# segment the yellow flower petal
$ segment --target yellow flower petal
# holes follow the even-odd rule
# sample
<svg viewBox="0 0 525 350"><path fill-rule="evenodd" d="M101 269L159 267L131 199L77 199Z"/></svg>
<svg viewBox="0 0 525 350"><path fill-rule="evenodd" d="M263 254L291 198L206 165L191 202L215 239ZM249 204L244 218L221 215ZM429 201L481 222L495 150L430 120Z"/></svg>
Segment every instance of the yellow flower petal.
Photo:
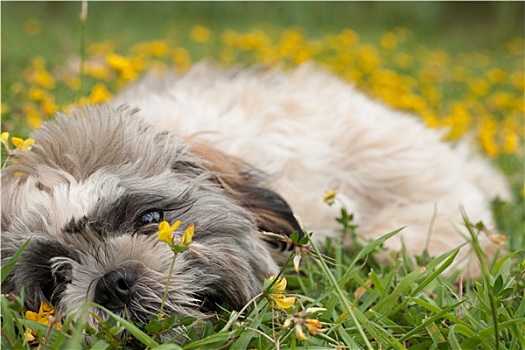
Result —
<svg viewBox="0 0 525 350"><path fill-rule="evenodd" d="M32 342L36 339L33 334L35 333L32 329L28 328L27 329L25 333L25 337L27 342Z"/></svg>
<svg viewBox="0 0 525 350"><path fill-rule="evenodd" d="M2 132L1 135L1 141L4 145L8 146L9 132Z"/></svg>
<svg viewBox="0 0 525 350"><path fill-rule="evenodd" d="M193 223L188 226L188 227L181 238L180 245L189 245L192 241L192 240L194 233L194 225Z"/></svg>
<svg viewBox="0 0 525 350"><path fill-rule="evenodd" d="M38 313L31 311L27 310L25 314L25 319L33 321L37 321L38 319Z"/></svg>
<svg viewBox="0 0 525 350"><path fill-rule="evenodd" d="M327 331L327 329L321 329L322 325L320 321L316 319L306 319L306 323L305 324L308 330L311 334L315 335L319 333L322 333Z"/></svg>
<svg viewBox="0 0 525 350"><path fill-rule="evenodd" d="M53 306L45 302L42 302L40 306L39 313L40 314L43 316L54 315L54 313L55 311Z"/></svg>
<svg viewBox="0 0 525 350"><path fill-rule="evenodd" d="M502 234L493 234L488 238L495 244L500 245L504 245L506 241L506 236Z"/></svg>
<svg viewBox="0 0 525 350"><path fill-rule="evenodd" d="M323 196L323 201L329 205L331 205L330 206L334 204L336 195L337 195L337 191L333 190L332 191L326 192Z"/></svg>
<svg viewBox="0 0 525 350"><path fill-rule="evenodd" d="M301 258L301 255L299 254L295 254L295 255L293 259L293 263L294 269L298 274L299 272Z"/></svg>
<svg viewBox="0 0 525 350"><path fill-rule="evenodd" d="M16 137L12 137L11 140L12 144L17 148L21 148L29 150L31 150L32 146L30 145L35 143L35 141L34 140L29 138L29 139L24 140L20 138Z"/></svg>
<svg viewBox="0 0 525 350"><path fill-rule="evenodd" d="M308 338L305 334L301 326L300 325L296 325L295 328L295 337L300 340L307 340Z"/></svg>
<svg viewBox="0 0 525 350"><path fill-rule="evenodd" d="M272 289L274 290L272 291L280 292L284 291L286 288L287 282L286 278L282 277L276 281Z"/></svg>
<svg viewBox="0 0 525 350"><path fill-rule="evenodd" d="M296 297L284 297L280 298L276 298L272 300L281 308L285 309L289 308L293 306L295 302Z"/></svg>
<svg viewBox="0 0 525 350"><path fill-rule="evenodd" d="M181 223L180 221L176 221L171 227L167 221L163 221L159 224L158 235L159 240L171 245L173 244L173 232L179 227Z"/></svg>

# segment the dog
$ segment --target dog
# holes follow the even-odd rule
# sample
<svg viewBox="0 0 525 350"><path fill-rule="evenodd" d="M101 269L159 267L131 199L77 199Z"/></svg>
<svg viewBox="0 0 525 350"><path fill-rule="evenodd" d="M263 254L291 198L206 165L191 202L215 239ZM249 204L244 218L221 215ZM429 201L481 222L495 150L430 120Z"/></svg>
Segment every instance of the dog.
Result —
<svg viewBox="0 0 525 350"><path fill-rule="evenodd" d="M480 274L467 241L461 207L473 222L483 221L486 227L494 227L490 204L493 198L509 199L507 180L464 142L455 146L443 141L444 132L426 127L417 117L395 110L358 92L352 85L312 65L305 64L289 71L262 68L226 69L199 63L185 73L151 74L124 90L109 103L72 109L32 133L35 143L32 151L15 150L2 174L2 263L6 262L29 237L29 244L2 287L4 293L24 290L27 307L35 310L44 300L63 312L74 312L87 302L95 302L120 315L128 315L134 322L145 322L160 309L174 252L156 237L160 221L182 221L181 230L175 231L176 242L187 225L194 224L195 234L189 249L177 256L163 310L167 314L206 317L218 310L218 304L238 310L262 290L264 279L277 272L280 257L289 253L287 245L264 235L264 231L285 235L308 230L316 243L341 235L337 219L342 207L354 214L358 234L370 241L398 228L405 228L384 244L391 252L405 249L414 257L426 250L434 256L462 246L451 269L460 269L465 274ZM488 258L494 258L498 247L482 234L478 240ZM331 207L322 201L324 192L337 190L337 201Z"/></svg>

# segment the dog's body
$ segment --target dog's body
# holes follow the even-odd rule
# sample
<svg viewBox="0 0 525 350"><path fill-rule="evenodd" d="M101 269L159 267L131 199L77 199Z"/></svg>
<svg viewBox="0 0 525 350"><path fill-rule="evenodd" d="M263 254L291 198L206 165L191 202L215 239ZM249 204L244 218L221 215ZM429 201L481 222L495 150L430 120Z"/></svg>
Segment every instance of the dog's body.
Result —
<svg viewBox="0 0 525 350"><path fill-rule="evenodd" d="M4 262L27 238L33 237L28 248L2 288L17 293L24 285L27 305L34 308L45 299L62 309L74 309L85 302L94 300L120 313L127 307L133 319L141 321L158 312L173 252L155 236L160 218L172 222L180 219L184 225L195 224L196 232L190 250L178 255L165 311L169 313L203 316L213 311L216 303L226 303L237 310L262 289L262 280L277 271L276 252L259 231L287 234L300 229L293 213L301 217L307 230L320 240L336 235L341 204L355 214L359 234L372 239L404 226L404 230L385 244L392 250L401 250L403 242L410 254L417 255L426 247L433 256L460 246L466 241L460 209L462 205L472 222L483 221L487 227L493 226L490 199L509 196L505 180L484 159L474 159L465 144L455 149L441 141L442 133L426 128L420 120L370 100L339 79L306 65L290 73L257 69L224 71L200 64L184 75L151 76L124 91L109 105L79 109L34 132L34 151L18 150L2 175L2 258ZM465 246L453 266L469 273L478 269ZM321 201L327 190L337 190L339 199L333 207ZM480 236L481 245L490 258L497 248L487 237Z"/></svg>

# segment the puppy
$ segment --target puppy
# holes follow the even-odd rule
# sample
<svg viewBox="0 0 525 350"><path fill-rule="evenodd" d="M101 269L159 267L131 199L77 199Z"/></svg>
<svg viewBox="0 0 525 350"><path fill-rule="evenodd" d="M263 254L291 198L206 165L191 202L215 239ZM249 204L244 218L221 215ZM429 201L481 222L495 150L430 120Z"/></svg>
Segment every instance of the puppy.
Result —
<svg viewBox="0 0 525 350"><path fill-rule="evenodd" d="M44 300L63 311L71 312L92 300L121 315L128 313L133 321L142 322L159 312L173 255L169 247L157 238L158 223L164 221L195 225L195 237L189 249L177 257L164 307L164 313L202 317L212 314L220 304L238 310L262 289L263 279L278 271L277 261L287 247L267 239L263 231L287 235L295 231L302 233L298 215L318 242L338 234L336 219L342 206L355 215L359 235L371 240L404 226L402 232L385 243L393 251L405 248L414 256L426 249L434 256L464 245L452 268L474 275L479 270L470 252L462 222L461 206L473 222L482 221L489 227L494 225L489 203L494 197L509 198L506 180L486 161L473 155L465 143L455 148L441 140L444 133L426 127L419 119L390 108L359 93L349 84L308 64L289 72L259 68L223 70L201 63L185 74L151 75L122 92L109 104L77 108L36 130L32 136L36 141L32 151L17 150L2 173L2 261L6 262L27 238L32 240L4 284L3 292L19 292L24 287L26 305L34 310ZM478 237L489 259L495 255L496 246L485 236ZM322 202L324 192L336 189L338 201L331 207Z"/></svg>

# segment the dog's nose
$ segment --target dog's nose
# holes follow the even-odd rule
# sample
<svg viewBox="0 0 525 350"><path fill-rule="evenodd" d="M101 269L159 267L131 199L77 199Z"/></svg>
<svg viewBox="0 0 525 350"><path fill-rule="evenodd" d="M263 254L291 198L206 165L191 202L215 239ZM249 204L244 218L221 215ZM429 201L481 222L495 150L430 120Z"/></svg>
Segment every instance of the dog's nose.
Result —
<svg viewBox="0 0 525 350"><path fill-rule="evenodd" d="M94 301L100 305L114 311L122 309L128 304L135 289L136 278L136 273L134 273L132 269L120 268L105 274L98 282L95 289L95 294Z"/></svg>

